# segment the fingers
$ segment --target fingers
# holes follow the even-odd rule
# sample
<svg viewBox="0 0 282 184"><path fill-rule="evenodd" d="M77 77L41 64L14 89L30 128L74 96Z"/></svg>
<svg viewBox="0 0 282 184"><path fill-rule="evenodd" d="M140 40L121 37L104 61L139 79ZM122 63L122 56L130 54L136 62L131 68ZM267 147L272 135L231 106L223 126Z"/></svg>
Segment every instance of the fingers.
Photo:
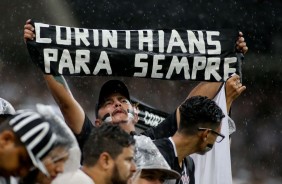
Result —
<svg viewBox="0 0 282 184"><path fill-rule="evenodd" d="M242 48L242 52L245 54L248 50L248 47L246 46Z"/></svg>
<svg viewBox="0 0 282 184"><path fill-rule="evenodd" d="M239 96L242 92L246 90L246 86L241 86L241 87L237 89L237 92Z"/></svg>
<svg viewBox="0 0 282 184"><path fill-rule="evenodd" d="M30 24L31 23L31 19L28 19L26 22L26 24Z"/></svg>
<svg viewBox="0 0 282 184"><path fill-rule="evenodd" d="M231 81L240 80L240 76L238 74L234 73L234 75L233 73L229 79L227 79L227 81Z"/></svg>
<svg viewBox="0 0 282 184"><path fill-rule="evenodd" d="M29 20L31 19L27 20L25 25L24 26L24 40L25 44L28 39L33 40L35 37L34 31L34 27L30 24L31 20Z"/></svg>
<svg viewBox="0 0 282 184"><path fill-rule="evenodd" d="M29 23L24 25L24 29L27 29L31 31L34 31L34 27L30 24Z"/></svg>
<svg viewBox="0 0 282 184"><path fill-rule="evenodd" d="M35 38L35 34L33 33L34 32L28 29L24 29L24 40L26 41L28 39L33 40Z"/></svg>
<svg viewBox="0 0 282 184"><path fill-rule="evenodd" d="M237 51L238 51L244 54L248 51L248 49L247 45L243 36L243 33L241 32L239 32L239 34L238 38L236 42L236 47Z"/></svg>
<svg viewBox="0 0 282 184"><path fill-rule="evenodd" d="M233 84L233 90L234 88L237 94L236 96L239 96L242 92L246 90L246 86L242 86L244 85L240 82L240 78L237 79L236 78Z"/></svg>
<svg viewBox="0 0 282 184"><path fill-rule="evenodd" d="M245 41L244 37L240 37L242 36L238 37L237 42L238 43L244 42Z"/></svg>
<svg viewBox="0 0 282 184"><path fill-rule="evenodd" d="M236 47L236 49L240 52L244 53L244 54L248 51L248 47L246 46L246 42L241 42L243 43L238 43Z"/></svg>
<svg viewBox="0 0 282 184"><path fill-rule="evenodd" d="M248 52L248 47L247 47L245 42L239 44L237 44L236 48L238 52L240 52L244 54L246 54L247 50Z"/></svg>
<svg viewBox="0 0 282 184"><path fill-rule="evenodd" d="M227 81L227 84L225 85L229 86L228 88L229 90L234 92L235 93L234 96L236 96L236 97L240 95L242 92L246 90L246 86L243 85L240 80L240 76L236 74L232 75Z"/></svg>

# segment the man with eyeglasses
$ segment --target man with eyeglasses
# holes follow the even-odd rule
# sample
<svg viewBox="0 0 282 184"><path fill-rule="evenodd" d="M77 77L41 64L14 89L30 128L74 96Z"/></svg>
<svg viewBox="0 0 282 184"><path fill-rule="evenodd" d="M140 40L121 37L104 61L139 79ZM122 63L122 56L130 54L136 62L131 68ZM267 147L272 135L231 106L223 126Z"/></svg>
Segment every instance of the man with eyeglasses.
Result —
<svg viewBox="0 0 282 184"><path fill-rule="evenodd" d="M180 118L179 126L177 132L171 137L157 140L154 142L172 169L177 171L181 174L181 178L170 182L180 184L195 184L194 171L194 161L188 156L194 153L204 154L212 149L215 142L220 142L226 137L220 133L220 126L222 118L225 116L219 106L215 102L211 100L206 97L200 96L195 96L190 98L186 99L184 103L180 105L179 110Z"/></svg>

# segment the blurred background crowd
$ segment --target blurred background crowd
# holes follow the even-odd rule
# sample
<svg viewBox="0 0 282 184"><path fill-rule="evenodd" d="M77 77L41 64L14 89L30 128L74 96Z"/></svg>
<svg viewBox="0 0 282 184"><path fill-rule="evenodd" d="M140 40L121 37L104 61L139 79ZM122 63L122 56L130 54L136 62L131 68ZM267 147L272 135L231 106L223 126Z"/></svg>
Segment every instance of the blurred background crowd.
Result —
<svg viewBox="0 0 282 184"><path fill-rule="evenodd" d="M44 82L41 72L31 61L23 40L23 27L27 19L32 18L40 22L68 26L103 29L170 29L174 28L212 30L228 28L243 31L249 49L243 64L243 83L248 88L235 103L232 108L232 117L236 123L238 129L232 136L231 152L234 183L274 184L282 182L282 147L280 141L282 134L282 103L280 99L282 92L282 71L281 67L282 35L282 2L278 0L237 0L233 1L215 0L206 1L198 0L150 1L146 0L126 0L122 1L114 0L45 0L37 1L1 0L0 5L1 16L0 23L0 78L1 82L0 97L4 98L11 102L15 108L25 108L36 103L55 104ZM135 78L118 78L125 81L132 96L162 111L171 112L184 100L189 92L197 83L189 81L166 81ZM113 77L66 77L75 96L91 118L95 118L94 109L100 87L106 81Z"/></svg>

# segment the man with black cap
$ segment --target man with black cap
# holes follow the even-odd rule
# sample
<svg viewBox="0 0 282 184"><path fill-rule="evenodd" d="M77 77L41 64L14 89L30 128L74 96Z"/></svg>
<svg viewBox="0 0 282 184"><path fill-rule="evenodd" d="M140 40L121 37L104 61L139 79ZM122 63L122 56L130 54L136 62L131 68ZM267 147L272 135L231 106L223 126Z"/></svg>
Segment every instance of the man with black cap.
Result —
<svg viewBox="0 0 282 184"><path fill-rule="evenodd" d="M134 133L135 129L134 125L137 123L138 117L134 110L133 106L130 102L130 96L127 88L123 82L118 80L112 80L105 83L102 87L99 96L98 104L96 106L96 116L95 125L99 125L103 122L110 122L114 124L119 124L123 129L129 133ZM44 75L46 82L65 119L66 122L76 135L81 147L89 135L93 125L88 118L83 109L73 96L63 76ZM158 126L145 131L143 134L153 139L172 136L177 129L177 121L166 121L166 123L162 123ZM205 84L207 90L202 91L201 95L213 98L217 92L221 84L220 82L216 83L205 83ZM24 37L25 41L29 39L33 40L35 36L33 27L30 23L29 19L24 27ZM242 33L239 33L236 49L245 53L248 49L244 40ZM242 89L240 93L244 90Z"/></svg>
<svg viewBox="0 0 282 184"><path fill-rule="evenodd" d="M126 86L122 81L118 80L108 80L102 87L100 91L98 102L96 106L95 112L97 117L95 123L97 125L101 125L102 122L109 123L119 123L120 126L126 131L130 133L135 131L135 127L134 126L135 124L138 120L137 114L135 113L131 103L130 102L130 97L129 92Z"/></svg>

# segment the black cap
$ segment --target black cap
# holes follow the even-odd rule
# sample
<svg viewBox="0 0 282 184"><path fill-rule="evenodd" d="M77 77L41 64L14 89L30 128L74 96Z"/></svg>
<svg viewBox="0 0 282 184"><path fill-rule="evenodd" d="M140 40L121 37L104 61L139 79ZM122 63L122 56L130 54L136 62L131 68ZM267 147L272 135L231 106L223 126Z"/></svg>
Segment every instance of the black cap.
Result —
<svg viewBox="0 0 282 184"><path fill-rule="evenodd" d="M96 116L97 118L99 108L104 104L106 99L111 95L115 93L118 93L124 96L125 97L129 100L130 100L130 97L128 89L124 83L122 81L118 80L110 80L103 84L103 86L101 88L97 105L96 106Z"/></svg>

